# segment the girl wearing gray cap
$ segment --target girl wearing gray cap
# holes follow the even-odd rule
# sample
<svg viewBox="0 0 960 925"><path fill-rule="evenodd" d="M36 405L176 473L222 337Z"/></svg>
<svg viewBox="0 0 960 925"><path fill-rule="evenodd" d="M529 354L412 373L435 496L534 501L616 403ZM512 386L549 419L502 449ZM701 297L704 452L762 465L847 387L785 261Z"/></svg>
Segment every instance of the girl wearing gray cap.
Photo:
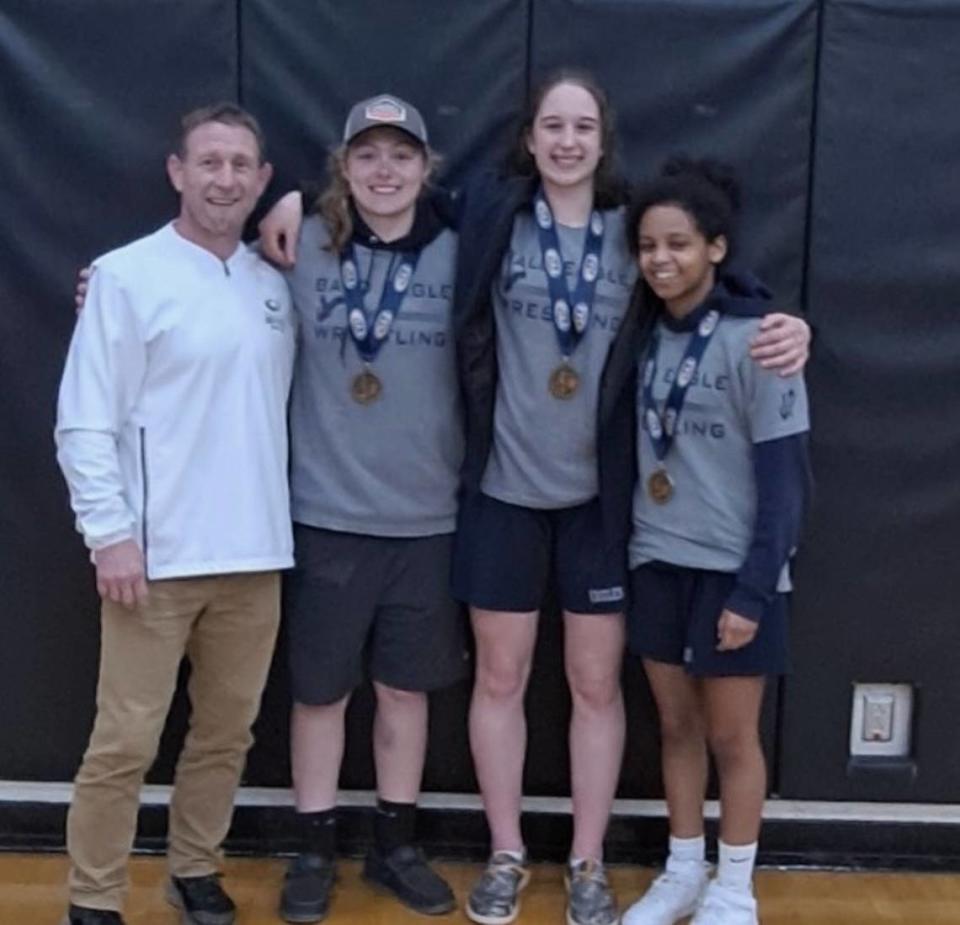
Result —
<svg viewBox="0 0 960 925"><path fill-rule="evenodd" d="M327 914L334 876L336 794L343 752L345 711L352 693L365 676L370 678L377 698L372 740L379 800L374 822L375 842L365 862L364 876L419 912L438 915L454 908L454 895L414 845L414 815L427 745L427 691L447 686L468 674L463 616L447 589L463 441L450 312L457 240L442 216L442 204L425 186L434 162L421 113L403 99L383 95L355 104L347 118L342 143L329 158L329 185L295 237L297 263L286 273L300 321L300 340L290 404L291 492L297 562L285 585L285 614L294 705L291 726L293 785L303 847L290 864L281 898L280 913L289 922L315 922Z"/></svg>

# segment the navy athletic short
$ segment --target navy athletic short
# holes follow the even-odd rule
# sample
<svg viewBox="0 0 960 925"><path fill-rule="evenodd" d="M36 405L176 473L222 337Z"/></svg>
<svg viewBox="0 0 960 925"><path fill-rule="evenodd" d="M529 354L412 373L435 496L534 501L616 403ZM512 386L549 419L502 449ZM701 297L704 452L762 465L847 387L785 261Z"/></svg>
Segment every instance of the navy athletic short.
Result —
<svg viewBox="0 0 960 925"><path fill-rule="evenodd" d="M781 674L787 669L787 595L777 594L760 621L757 634L749 644L737 650L717 652L717 623L736 582L735 574L689 568L661 562L650 562L631 571L631 604L628 619L628 642L631 653L657 661L684 666L694 676L727 676Z"/></svg>
<svg viewBox="0 0 960 925"><path fill-rule="evenodd" d="M453 596L481 609L511 612L531 612L541 608L551 570L555 577L561 608L578 613L621 613L626 606L626 573L625 550L606 548L599 504L595 499L579 506L550 510L533 509L506 503L480 493L462 502L454 555Z"/></svg>
<svg viewBox="0 0 960 925"><path fill-rule="evenodd" d="M466 621L462 606L450 596L449 583L452 534L417 538L388 538L337 532L294 524L295 566L284 578L284 606L293 699L312 706L337 702L359 685L365 676L397 689L422 692L442 688L467 676L470 668L466 644Z"/></svg>

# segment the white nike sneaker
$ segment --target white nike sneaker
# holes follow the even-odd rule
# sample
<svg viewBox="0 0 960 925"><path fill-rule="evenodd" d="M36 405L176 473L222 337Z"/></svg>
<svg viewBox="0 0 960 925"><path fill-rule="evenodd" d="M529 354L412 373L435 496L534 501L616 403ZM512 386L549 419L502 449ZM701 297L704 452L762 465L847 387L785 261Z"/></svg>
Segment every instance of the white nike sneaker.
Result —
<svg viewBox="0 0 960 925"><path fill-rule="evenodd" d="M708 884L708 865L704 864L694 868L689 875L666 871L656 878L643 896L626 911L622 918L622 925L673 925L694 913Z"/></svg>
<svg viewBox="0 0 960 925"><path fill-rule="evenodd" d="M714 880L708 886L692 920L690 925L759 925L757 914L757 903L751 892L723 886Z"/></svg>

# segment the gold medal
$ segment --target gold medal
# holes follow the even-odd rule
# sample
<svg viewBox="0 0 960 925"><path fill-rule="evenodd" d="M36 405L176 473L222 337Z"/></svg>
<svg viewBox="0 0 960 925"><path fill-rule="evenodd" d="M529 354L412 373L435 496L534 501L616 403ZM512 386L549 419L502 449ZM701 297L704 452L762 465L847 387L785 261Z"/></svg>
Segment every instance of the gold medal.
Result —
<svg viewBox="0 0 960 925"><path fill-rule="evenodd" d="M654 502L662 505L668 503L674 494L674 485L673 481L665 469L660 468L654 471L649 477L647 481L647 485L648 493Z"/></svg>
<svg viewBox="0 0 960 925"><path fill-rule="evenodd" d="M548 388L551 395L560 400L568 400L576 393L580 384L579 374L568 364L564 361L550 373Z"/></svg>
<svg viewBox="0 0 960 925"><path fill-rule="evenodd" d="M383 388L381 380L371 371L368 369L353 378L350 388L351 396L357 403L364 405L369 404L379 397Z"/></svg>

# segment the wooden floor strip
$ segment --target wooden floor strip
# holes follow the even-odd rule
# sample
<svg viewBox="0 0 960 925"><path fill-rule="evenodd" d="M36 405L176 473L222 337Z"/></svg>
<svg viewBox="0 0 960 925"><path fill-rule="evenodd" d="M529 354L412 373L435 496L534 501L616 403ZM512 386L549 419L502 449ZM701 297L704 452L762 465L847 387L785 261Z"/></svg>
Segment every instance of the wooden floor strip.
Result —
<svg viewBox="0 0 960 925"><path fill-rule="evenodd" d="M763 925L960 925L960 875L761 870L756 883ZM5 925L58 925L64 911L67 862L63 856L0 855L0 924ZM285 862L275 859L228 859L224 883L240 908L237 925L277 925L276 905ZM391 898L374 893L361 879L359 862L343 861L333 909L326 922L330 925L421 925L432 920L406 911ZM131 864L131 890L125 915L128 925L177 925L177 916L163 898L164 862L158 858L136 857ZM554 865L538 865L524 899L518 925L561 925L565 921L562 869ZM623 908L637 897L657 872L646 868L614 867L610 875ZM476 865L447 863L438 865L462 901L480 868ZM460 911L433 919L438 925L459 925L468 921Z"/></svg>

